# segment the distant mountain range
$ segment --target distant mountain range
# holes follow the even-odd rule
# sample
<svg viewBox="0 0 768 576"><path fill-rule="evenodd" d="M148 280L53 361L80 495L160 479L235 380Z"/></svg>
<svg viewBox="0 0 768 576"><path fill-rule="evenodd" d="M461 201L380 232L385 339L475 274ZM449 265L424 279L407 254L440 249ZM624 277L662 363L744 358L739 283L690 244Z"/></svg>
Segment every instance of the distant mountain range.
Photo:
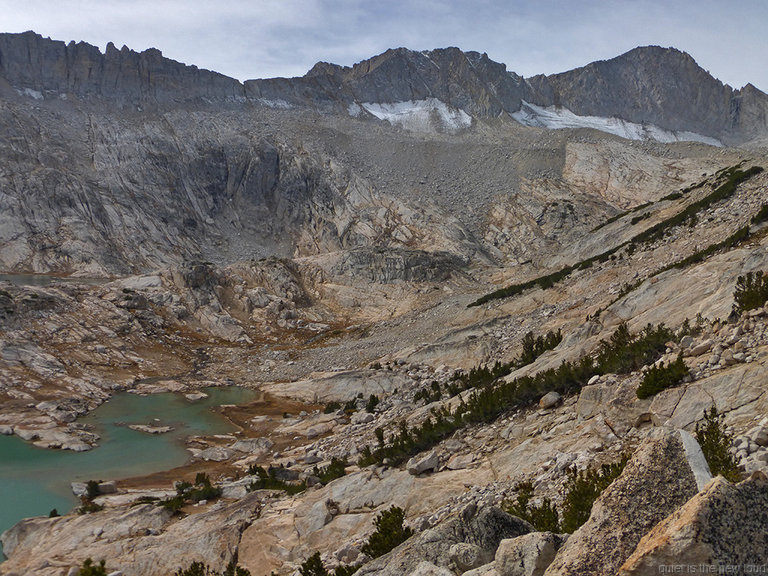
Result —
<svg viewBox="0 0 768 576"><path fill-rule="evenodd" d="M52 41L32 32L0 35L0 95L13 90L30 98L72 98L105 100L117 106L163 106L176 103L259 104L277 108L302 107L330 113L385 119L414 127L426 121L439 129L457 129L477 119L510 115L523 124L547 127L592 127L631 138L652 138L663 141L681 139L735 145L768 136L768 96L750 84L739 90L726 86L696 64L691 56L673 48L641 47L609 60L595 62L565 73L523 78L483 54L450 48L419 52L402 48L392 49L348 68L320 61L304 77L249 80L243 83L226 76L166 59L156 48L139 53L109 44L103 55L98 48L85 43Z"/></svg>

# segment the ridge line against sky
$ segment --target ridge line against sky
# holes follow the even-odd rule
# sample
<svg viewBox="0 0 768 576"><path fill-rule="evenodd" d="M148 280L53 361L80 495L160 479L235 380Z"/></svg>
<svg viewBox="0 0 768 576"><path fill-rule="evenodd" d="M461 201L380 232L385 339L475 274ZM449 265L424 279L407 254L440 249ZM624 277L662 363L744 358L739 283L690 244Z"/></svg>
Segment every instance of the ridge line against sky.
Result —
<svg viewBox="0 0 768 576"><path fill-rule="evenodd" d="M768 2L761 0L675 0L506 0L478 0L460 2L435 0L375 2L356 0L233 0L218 4L201 0L31 0L0 0L0 32L22 32L30 30L59 41L85 41L104 50L108 41L140 52L151 47L160 49L166 57L243 80L258 78L302 76L319 60L347 66L400 46L420 51L451 46L487 53L492 60L506 64L509 70L525 76L558 73L623 54L636 46L657 45L685 50L711 75L737 89L749 83L768 93L768 44L763 27L768 20Z"/></svg>

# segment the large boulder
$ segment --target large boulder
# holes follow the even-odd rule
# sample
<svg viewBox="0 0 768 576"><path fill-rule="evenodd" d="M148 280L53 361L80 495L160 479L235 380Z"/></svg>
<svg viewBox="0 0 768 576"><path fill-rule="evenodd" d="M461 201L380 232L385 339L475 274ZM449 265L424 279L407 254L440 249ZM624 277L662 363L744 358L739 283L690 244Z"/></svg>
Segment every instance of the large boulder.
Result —
<svg viewBox="0 0 768 576"><path fill-rule="evenodd" d="M358 576L374 575L379 576L399 576L412 573L421 562L428 562L437 566L452 569L451 550L454 545L461 543L476 545L477 559L472 561L479 564L488 563L493 559L500 542L506 538L513 538L531 532L532 528L527 522L510 515L495 507L490 506L479 508L474 504L470 504L458 513L436 527L424 531L412 537L389 553L365 565L357 572Z"/></svg>
<svg viewBox="0 0 768 576"><path fill-rule="evenodd" d="M495 556L495 568L500 576L541 576L554 559L558 550L566 540L567 536L546 532L535 532L515 538L503 540L500 544Z"/></svg>
<svg viewBox="0 0 768 576"><path fill-rule="evenodd" d="M735 486L719 476L681 508L669 516L643 537L633 554L626 561L619 572L621 576L647 576L660 574L662 565L715 565L719 571L727 566L763 566L768 564L768 477L761 472L756 472L749 478Z"/></svg>
<svg viewBox="0 0 768 576"><path fill-rule="evenodd" d="M688 433L679 430L657 429L635 453L620 476L598 498L586 523L567 540L546 572L546 576L614 576L619 568L634 551L643 535L696 494L712 478L698 444Z"/></svg>
<svg viewBox="0 0 768 576"><path fill-rule="evenodd" d="M439 456L436 451L432 451L425 455L415 456L407 461L406 468L409 473L413 475L418 475L431 470L435 470L439 465Z"/></svg>

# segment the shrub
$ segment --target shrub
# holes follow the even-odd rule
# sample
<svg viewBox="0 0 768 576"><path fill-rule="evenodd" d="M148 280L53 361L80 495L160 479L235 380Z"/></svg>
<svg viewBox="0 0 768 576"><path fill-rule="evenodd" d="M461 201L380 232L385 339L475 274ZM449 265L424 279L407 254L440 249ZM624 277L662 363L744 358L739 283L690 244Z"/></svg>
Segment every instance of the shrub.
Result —
<svg viewBox="0 0 768 576"><path fill-rule="evenodd" d="M702 450L713 475L721 475L731 482L736 482L740 480L740 473L734 456L730 451L732 437L723 423L724 416L719 414L714 404L709 411L704 410L704 421L696 423L695 436Z"/></svg>
<svg viewBox="0 0 768 576"><path fill-rule="evenodd" d="M320 557L320 552L316 552L304 561L301 565L299 569L301 576L330 576L323 563Z"/></svg>
<svg viewBox="0 0 768 576"><path fill-rule="evenodd" d="M379 404L380 400L378 396L371 394L366 404L365 408L367 412L372 413L374 412L375 407Z"/></svg>
<svg viewBox="0 0 768 576"><path fill-rule="evenodd" d="M535 505L530 502L534 492L533 485L529 482L525 482L519 484L516 488L518 493L514 502L505 502L503 505L504 510L510 514L528 522L533 526L536 531L541 531L560 532L560 523L558 513L554 504L547 498L542 499L541 505Z"/></svg>
<svg viewBox="0 0 768 576"><path fill-rule="evenodd" d="M105 560L101 560L98 565L94 564L92 559L90 557L85 560L77 573L77 576L106 576L107 574L105 564Z"/></svg>
<svg viewBox="0 0 768 576"><path fill-rule="evenodd" d="M96 503L89 499L84 495L81 499L81 505L77 508L77 513L81 515L96 512L103 510L103 506Z"/></svg>
<svg viewBox="0 0 768 576"><path fill-rule="evenodd" d="M624 374L637 370L643 366L659 359L665 350L667 342L675 339L675 334L662 324L656 327L648 324L644 330L636 336L631 335L626 324L622 322L612 336L610 340L602 342L596 358L597 366L597 372L603 374L609 373Z"/></svg>
<svg viewBox="0 0 768 576"><path fill-rule="evenodd" d="M638 399L645 399L653 396L662 390L678 386L690 372L683 359L681 352L675 361L666 366L662 364L661 366L653 366L646 372L636 392Z"/></svg>
<svg viewBox="0 0 768 576"><path fill-rule="evenodd" d="M324 409L324 413L327 414L333 413L341 409L341 405L338 401L333 401L326 405Z"/></svg>
<svg viewBox="0 0 768 576"><path fill-rule="evenodd" d="M237 561L233 560L227 565L224 571L220 573L212 570L205 564L201 562L193 561L187 569L180 569L175 572L173 576L251 576L250 571L237 565Z"/></svg>
<svg viewBox="0 0 768 576"><path fill-rule="evenodd" d="M760 223L768 219L768 204L762 204L760 209L752 218L750 222L756 224Z"/></svg>
<svg viewBox="0 0 768 576"><path fill-rule="evenodd" d="M248 474L257 476L258 479L251 482L245 489L249 492L262 489L277 490L282 490L291 495L300 493L306 489L306 483L303 481L297 484L292 484L284 481L276 477L276 468L271 467L267 470L260 466L252 465L248 470Z"/></svg>
<svg viewBox="0 0 768 576"><path fill-rule="evenodd" d="M343 477L346 473L345 467L349 465L345 459L339 459L334 456L328 466L319 469L315 466L313 471L315 476L319 478L324 485L336 479Z"/></svg>
<svg viewBox="0 0 768 576"><path fill-rule="evenodd" d="M740 314L753 309L761 307L768 299L768 276L761 271L747 273L744 277L739 275L733 296L734 300L733 310Z"/></svg>
<svg viewBox="0 0 768 576"><path fill-rule="evenodd" d="M587 521L590 515L593 504L598 497L622 472L629 458L626 454L618 462L603 465L599 468L592 468L582 471L577 471L574 467L568 468L562 517L562 531L572 533Z"/></svg>
<svg viewBox="0 0 768 576"><path fill-rule="evenodd" d="M404 510L396 506L392 506L390 509L382 511L377 517L374 522L376 529L374 533L369 537L368 541L360 550L372 558L376 558L389 552L406 540L414 533L411 529L403 526L405 515Z"/></svg>
<svg viewBox="0 0 768 576"><path fill-rule="evenodd" d="M93 480L88 480L86 484L86 489L85 496L88 500L92 500L99 495L99 481Z"/></svg>
<svg viewBox="0 0 768 576"><path fill-rule="evenodd" d="M221 488L213 486L207 474L203 473L197 473L194 484L184 481L176 482L177 495L159 502L159 505L175 513L179 512L188 501L195 502L199 502L203 500L211 500L220 497L222 492Z"/></svg>
<svg viewBox="0 0 768 576"><path fill-rule="evenodd" d="M553 349L562 341L562 335L560 329L556 333L550 330L545 336L534 337L532 332L528 332L524 337L522 341L522 351L519 357L515 363L515 367L521 367L529 364L533 362L546 351Z"/></svg>

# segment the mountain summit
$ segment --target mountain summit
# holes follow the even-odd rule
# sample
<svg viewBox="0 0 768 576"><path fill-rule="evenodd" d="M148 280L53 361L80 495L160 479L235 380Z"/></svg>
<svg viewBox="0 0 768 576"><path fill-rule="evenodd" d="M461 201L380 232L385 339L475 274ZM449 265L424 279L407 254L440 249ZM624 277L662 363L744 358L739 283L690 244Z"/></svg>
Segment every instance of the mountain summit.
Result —
<svg viewBox="0 0 768 576"><path fill-rule="evenodd" d="M319 61L304 77L249 80L243 84L226 76L169 60L154 48L139 53L109 44L104 54L91 44L54 41L31 32L20 34L0 34L0 78L27 96L97 98L118 105L153 105L194 101L202 103L251 103L279 108L298 107L331 113L403 121L419 114L438 114L449 128L465 126L471 119L513 115L523 123L547 127L586 126L605 129L604 123L587 117L610 119L632 124L613 132L624 136L663 139L695 139L737 144L768 135L768 96L751 85L737 91L721 82L697 65L691 56L674 48L640 47L618 57L559 74L535 76L525 79L479 52L464 52L454 47L421 52L402 48L392 49L348 68Z"/></svg>

